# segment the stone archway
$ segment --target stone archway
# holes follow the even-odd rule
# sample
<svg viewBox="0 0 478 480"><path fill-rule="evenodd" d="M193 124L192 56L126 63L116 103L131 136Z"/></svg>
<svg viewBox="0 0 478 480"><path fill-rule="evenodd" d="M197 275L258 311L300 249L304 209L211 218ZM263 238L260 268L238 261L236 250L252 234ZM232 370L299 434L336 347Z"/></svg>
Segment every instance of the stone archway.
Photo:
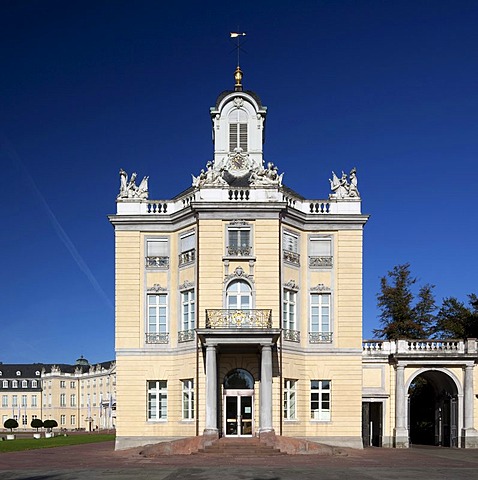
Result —
<svg viewBox="0 0 478 480"><path fill-rule="evenodd" d="M449 374L439 370L422 370L410 382L408 390L409 400L408 413L410 444L416 444L433 445L449 447L458 447L458 388L456 382Z"/></svg>

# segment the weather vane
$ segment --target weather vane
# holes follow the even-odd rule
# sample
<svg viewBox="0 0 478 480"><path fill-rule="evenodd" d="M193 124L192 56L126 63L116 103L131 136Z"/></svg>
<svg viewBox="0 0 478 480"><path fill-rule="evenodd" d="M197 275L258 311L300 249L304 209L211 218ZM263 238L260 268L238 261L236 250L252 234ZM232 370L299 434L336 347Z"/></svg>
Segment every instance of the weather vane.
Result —
<svg viewBox="0 0 478 480"><path fill-rule="evenodd" d="M240 64L240 55L241 47L244 42L241 43L241 37L247 36L245 32L230 32L230 38L233 39L237 39L237 44L235 49L237 50L237 65L239 68Z"/></svg>

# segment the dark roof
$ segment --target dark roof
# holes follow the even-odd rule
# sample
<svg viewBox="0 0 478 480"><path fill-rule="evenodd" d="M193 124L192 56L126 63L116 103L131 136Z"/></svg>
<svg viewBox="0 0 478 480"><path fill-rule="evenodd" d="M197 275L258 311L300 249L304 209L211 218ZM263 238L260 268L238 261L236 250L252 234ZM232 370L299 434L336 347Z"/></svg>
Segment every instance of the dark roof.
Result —
<svg viewBox="0 0 478 480"><path fill-rule="evenodd" d="M89 365L63 364L44 364L40 363L28 364L0 364L1 378L39 378L39 375L36 375L37 370L41 373L44 368L46 373L50 373L53 366L58 367L62 373L74 373L78 368L83 373L89 372L90 368L94 368L98 365L105 369L109 369L114 360ZM22 372L17 376L17 371Z"/></svg>
<svg viewBox="0 0 478 480"><path fill-rule="evenodd" d="M216 100L215 107L218 108L221 101L228 95L234 93L241 93L234 90L226 90L222 92L221 92L217 98ZM262 102L260 98L256 93L252 91L247 90L242 92L245 93L252 97L257 103L260 108L262 108L263 107Z"/></svg>

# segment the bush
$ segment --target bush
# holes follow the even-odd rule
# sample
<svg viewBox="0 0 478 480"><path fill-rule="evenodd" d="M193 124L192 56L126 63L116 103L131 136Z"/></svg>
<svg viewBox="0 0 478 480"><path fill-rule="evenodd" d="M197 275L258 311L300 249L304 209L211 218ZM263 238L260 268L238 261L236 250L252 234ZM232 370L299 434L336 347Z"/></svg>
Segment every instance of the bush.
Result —
<svg viewBox="0 0 478 480"><path fill-rule="evenodd" d="M38 429L43 427L43 421L40 419L37 418L32 420L30 425L31 425L32 428L36 428L36 429L38 433Z"/></svg>
<svg viewBox="0 0 478 480"><path fill-rule="evenodd" d="M4 427L11 430L12 434L13 433L13 429L18 427L19 426L18 422L14 419L12 418L8 418L4 423Z"/></svg>
<svg viewBox="0 0 478 480"><path fill-rule="evenodd" d="M48 419L50 420L46 420L43 422L43 426L47 429L47 431L51 432L53 428L57 427L58 425L57 421L52 419Z"/></svg>

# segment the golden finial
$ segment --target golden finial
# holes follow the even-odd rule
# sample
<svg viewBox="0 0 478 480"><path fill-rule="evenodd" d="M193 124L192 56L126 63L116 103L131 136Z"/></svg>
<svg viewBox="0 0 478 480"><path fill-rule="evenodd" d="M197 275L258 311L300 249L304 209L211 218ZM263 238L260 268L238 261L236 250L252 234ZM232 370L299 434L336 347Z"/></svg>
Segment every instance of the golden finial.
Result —
<svg viewBox="0 0 478 480"><path fill-rule="evenodd" d="M241 91L243 90L242 85L243 72L242 71L238 65L234 73L235 83L235 91Z"/></svg>

